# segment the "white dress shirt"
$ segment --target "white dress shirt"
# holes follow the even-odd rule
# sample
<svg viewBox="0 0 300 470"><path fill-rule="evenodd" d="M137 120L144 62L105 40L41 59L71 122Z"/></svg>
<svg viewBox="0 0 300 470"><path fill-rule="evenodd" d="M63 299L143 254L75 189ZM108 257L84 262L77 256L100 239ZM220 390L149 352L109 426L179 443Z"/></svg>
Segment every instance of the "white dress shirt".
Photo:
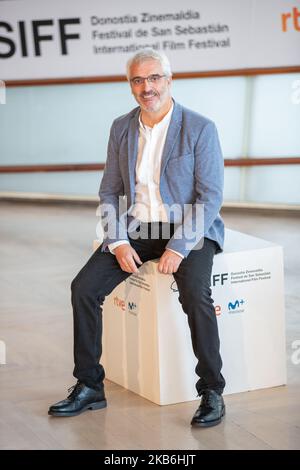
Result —
<svg viewBox="0 0 300 470"><path fill-rule="evenodd" d="M139 133L137 161L135 171L136 180L135 183L135 202L132 208L129 212L134 218L146 223L155 222L168 222L167 214L162 201L159 189L161 164L162 155L173 109L173 103L171 108L162 120L152 127L144 125L141 119L141 114L139 117ZM128 240L121 240L107 246L112 254L114 249L122 244L129 243ZM180 256L183 258L182 254L170 249Z"/></svg>

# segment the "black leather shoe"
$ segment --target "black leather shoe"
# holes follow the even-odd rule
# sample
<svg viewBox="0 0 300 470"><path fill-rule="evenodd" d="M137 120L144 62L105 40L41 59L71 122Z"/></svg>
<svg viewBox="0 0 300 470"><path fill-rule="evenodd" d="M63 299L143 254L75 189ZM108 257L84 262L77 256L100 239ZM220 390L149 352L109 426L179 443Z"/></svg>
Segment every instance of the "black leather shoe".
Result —
<svg viewBox="0 0 300 470"><path fill-rule="evenodd" d="M192 418L191 425L201 427L208 427L216 425L220 423L222 419L225 414L225 406L224 402L223 397L213 390L205 390L202 395L201 401L199 407Z"/></svg>
<svg viewBox="0 0 300 470"><path fill-rule="evenodd" d="M83 384L83 383L79 381L67 391L72 393L65 399L49 407L48 415L63 417L75 416L89 409L94 410L105 408L107 405L104 392L104 388L100 391L90 388Z"/></svg>

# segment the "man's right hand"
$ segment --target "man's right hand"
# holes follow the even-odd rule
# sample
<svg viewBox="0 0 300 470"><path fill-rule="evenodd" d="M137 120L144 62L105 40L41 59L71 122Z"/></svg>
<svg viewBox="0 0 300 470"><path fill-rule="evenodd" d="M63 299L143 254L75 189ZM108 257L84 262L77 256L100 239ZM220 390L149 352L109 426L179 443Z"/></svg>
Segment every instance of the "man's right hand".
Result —
<svg viewBox="0 0 300 470"><path fill-rule="evenodd" d="M114 253L120 266L123 271L130 273L137 273L138 269L135 262L136 262L141 265L142 263L137 253L131 245L127 244L122 244L114 249Z"/></svg>

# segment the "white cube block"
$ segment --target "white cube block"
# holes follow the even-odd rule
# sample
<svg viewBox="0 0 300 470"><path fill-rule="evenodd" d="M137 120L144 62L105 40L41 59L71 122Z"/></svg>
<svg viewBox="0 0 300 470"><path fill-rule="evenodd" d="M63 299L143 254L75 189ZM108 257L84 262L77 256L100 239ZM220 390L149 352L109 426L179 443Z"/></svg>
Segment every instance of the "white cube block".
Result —
<svg viewBox="0 0 300 470"><path fill-rule="evenodd" d="M160 274L157 269L158 260L145 263L139 270L139 275L134 274L115 288L105 301L103 308L103 355L101 360L106 372L106 378L160 405L170 404L198 399L195 384L198 378L195 373L196 359L192 350L190 334L186 316L178 300L177 286L172 275ZM218 321L223 363L222 372L226 380L226 387L224 393L233 393L286 384L283 261L282 248L272 243L238 232L226 230L225 244L223 253L215 255L212 278L212 293ZM95 240L94 249L100 243Z"/></svg>

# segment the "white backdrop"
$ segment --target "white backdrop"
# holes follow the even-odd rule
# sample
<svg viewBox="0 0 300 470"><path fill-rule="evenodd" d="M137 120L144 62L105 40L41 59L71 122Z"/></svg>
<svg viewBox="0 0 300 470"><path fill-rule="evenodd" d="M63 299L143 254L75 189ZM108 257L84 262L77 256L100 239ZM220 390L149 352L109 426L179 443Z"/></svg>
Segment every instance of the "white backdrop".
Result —
<svg viewBox="0 0 300 470"><path fill-rule="evenodd" d="M174 72L194 72L248 68L258 68L300 65L299 39L300 25L300 0L187 0L184 4L178 0L155 1L145 4L136 0L101 2L97 0L44 0L0 1L0 78L4 80L123 75L127 58L142 47L151 46L161 51L165 51L170 58Z"/></svg>

